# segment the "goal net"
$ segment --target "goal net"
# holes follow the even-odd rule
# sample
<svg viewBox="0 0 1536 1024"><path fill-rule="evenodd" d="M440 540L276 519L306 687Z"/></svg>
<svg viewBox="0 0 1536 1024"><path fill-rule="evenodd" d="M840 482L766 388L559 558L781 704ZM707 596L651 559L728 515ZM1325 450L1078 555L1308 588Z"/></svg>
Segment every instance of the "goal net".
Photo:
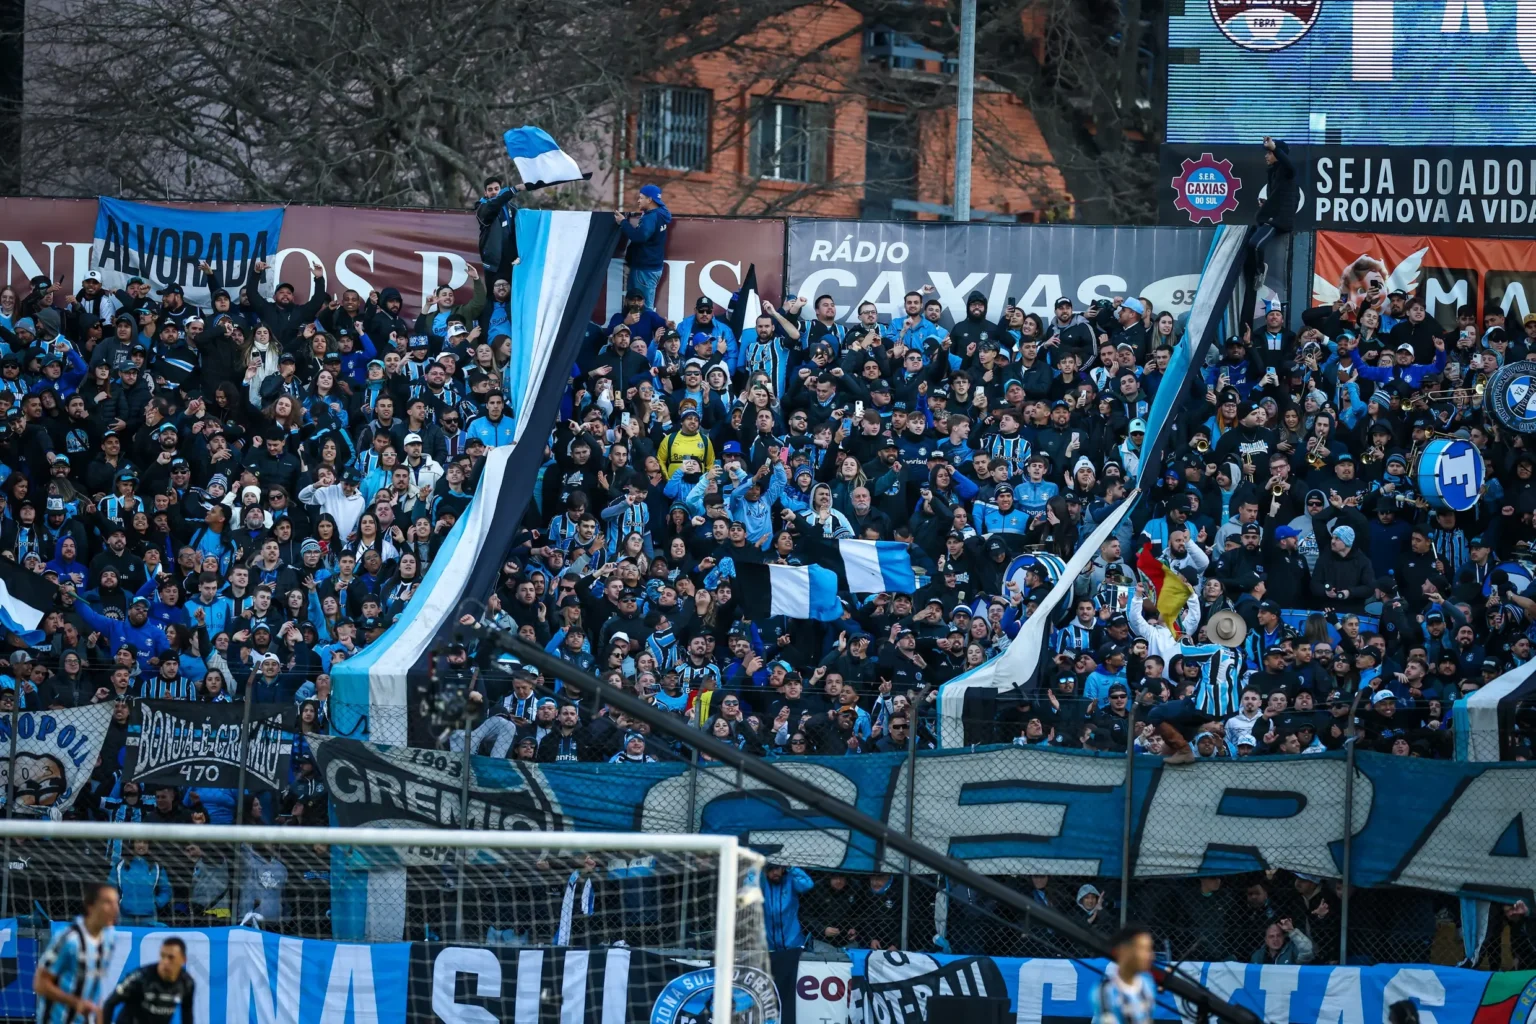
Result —
<svg viewBox="0 0 1536 1024"><path fill-rule="evenodd" d="M681 1024L773 1024L779 1014L765 934L759 856L724 836L138 824L0 820L0 917L14 918L17 937L41 948L79 913L84 884L109 881L119 889L120 914L102 985L157 957L161 942L174 933L187 941L189 969L200 985L199 1022L338 1021L564 1024L624 1024L635 1021Z"/></svg>

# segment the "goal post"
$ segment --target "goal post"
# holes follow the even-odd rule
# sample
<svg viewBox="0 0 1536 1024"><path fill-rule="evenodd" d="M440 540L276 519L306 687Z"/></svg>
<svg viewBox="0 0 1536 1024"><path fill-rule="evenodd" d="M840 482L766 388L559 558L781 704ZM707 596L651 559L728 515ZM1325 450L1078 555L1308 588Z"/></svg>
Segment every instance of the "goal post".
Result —
<svg viewBox="0 0 1536 1024"><path fill-rule="evenodd" d="M674 964L713 967L712 993L695 970L686 993L694 1008L737 1005L740 968L769 972L760 880L765 860L729 835L361 828L292 826L75 822L0 818L0 842L4 848L1 916L30 917L39 932L76 914L83 883L113 881L122 889L122 925L170 930L252 924L263 931L302 938L332 938L330 891L338 874L372 875L407 905L411 940L433 950L441 946L631 950L649 965L625 998L661 999ZM599 957L565 957L583 965ZM574 968L567 966L564 984L571 986ZM408 998L435 999L414 991Z"/></svg>

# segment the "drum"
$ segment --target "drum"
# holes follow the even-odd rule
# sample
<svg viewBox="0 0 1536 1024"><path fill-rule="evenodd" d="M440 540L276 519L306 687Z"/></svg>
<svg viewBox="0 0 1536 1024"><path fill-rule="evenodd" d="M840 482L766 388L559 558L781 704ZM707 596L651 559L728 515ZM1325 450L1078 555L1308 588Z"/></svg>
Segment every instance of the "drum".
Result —
<svg viewBox="0 0 1536 1024"><path fill-rule="evenodd" d="M1419 458L1415 472L1418 491L1434 508L1466 511L1476 506L1485 480L1485 466L1480 452L1471 442L1455 438L1437 438L1427 444Z"/></svg>
<svg viewBox="0 0 1536 1024"><path fill-rule="evenodd" d="M1510 587L1515 593L1523 596L1528 595L1532 588L1533 580L1536 580L1536 570L1531 562L1507 561L1495 565L1495 570L1504 572L1509 577ZM1492 574L1483 584L1482 592L1485 597L1492 595Z"/></svg>
<svg viewBox="0 0 1536 1024"><path fill-rule="evenodd" d="M1005 575L1005 581L1018 583L1021 589L1024 587L1024 573L1027 568L1038 563L1041 567L1046 584L1053 586L1060 578L1065 569L1065 562L1060 558L1052 554L1041 552L1028 552L1015 557L1010 563Z"/></svg>

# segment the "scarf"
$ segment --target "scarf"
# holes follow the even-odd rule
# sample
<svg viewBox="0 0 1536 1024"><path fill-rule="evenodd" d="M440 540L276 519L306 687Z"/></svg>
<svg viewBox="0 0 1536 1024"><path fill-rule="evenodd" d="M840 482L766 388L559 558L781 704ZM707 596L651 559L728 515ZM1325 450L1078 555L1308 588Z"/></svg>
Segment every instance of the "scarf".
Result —
<svg viewBox="0 0 1536 1024"><path fill-rule="evenodd" d="M578 883L581 883L581 915L587 917L593 916L595 908L595 899L592 881L589 877L583 882L579 871L573 871L567 881L561 907L559 926L554 941L555 946L570 946Z"/></svg>

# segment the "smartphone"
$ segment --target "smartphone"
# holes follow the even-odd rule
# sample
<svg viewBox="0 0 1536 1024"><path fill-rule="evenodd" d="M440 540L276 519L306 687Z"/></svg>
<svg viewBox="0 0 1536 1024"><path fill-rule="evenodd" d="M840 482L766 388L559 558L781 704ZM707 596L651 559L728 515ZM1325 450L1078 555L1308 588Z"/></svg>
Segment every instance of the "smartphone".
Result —
<svg viewBox="0 0 1536 1024"><path fill-rule="evenodd" d="M631 419L631 415L627 410L621 414L621 426L627 427Z"/></svg>

